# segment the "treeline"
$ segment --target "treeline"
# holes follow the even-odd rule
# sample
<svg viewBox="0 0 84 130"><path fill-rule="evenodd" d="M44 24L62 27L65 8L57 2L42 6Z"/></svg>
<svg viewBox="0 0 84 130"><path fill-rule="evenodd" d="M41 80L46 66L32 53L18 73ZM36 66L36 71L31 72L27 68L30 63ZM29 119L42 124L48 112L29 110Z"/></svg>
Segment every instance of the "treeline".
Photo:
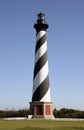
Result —
<svg viewBox="0 0 84 130"><path fill-rule="evenodd" d="M21 109L23 110L0 110L0 118L4 118L15 117L27 117L29 114L30 113L29 110L25 109Z"/></svg>
<svg viewBox="0 0 84 130"><path fill-rule="evenodd" d="M84 111L77 110L71 109L63 108L59 110L54 109L53 114L55 117L56 118L82 118L83 120L84 116Z"/></svg>
<svg viewBox="0 0 84 130"><path fill-rule="evenodd" d="M53 116L54 114L55 118L82 118L83 120L84 116L84 111L77 110L71 109L63 108L59 110L56 109L56 107L53 111ZM30 110L28 109L24 109L20 110L0 110L0 118L4 118L15 117L28 117L29 114L30 116Z"/></svg>

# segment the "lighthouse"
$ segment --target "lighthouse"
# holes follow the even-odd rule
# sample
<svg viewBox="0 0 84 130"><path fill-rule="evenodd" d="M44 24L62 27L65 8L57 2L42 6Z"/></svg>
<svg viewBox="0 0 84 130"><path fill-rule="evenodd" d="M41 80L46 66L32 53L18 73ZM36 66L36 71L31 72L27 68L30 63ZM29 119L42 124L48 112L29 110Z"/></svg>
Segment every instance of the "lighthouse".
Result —
<svg viewBox="0 0 84 130"><path fill-rule="evenodd" d="M51 119L53 117L52 110L52 104L50 94L50 88L49 77L48 60L47 49L47 45L46 30L47 30L49 26L46 21L45 18L45 14L41 13L39 13L37 19L36 23L34 24L34 28L36 31L36 38L35 55L34 71L33 78L33 86L32 97L32 101L30 103L30 111L33 116L33 118L38 118Z"/></svg>

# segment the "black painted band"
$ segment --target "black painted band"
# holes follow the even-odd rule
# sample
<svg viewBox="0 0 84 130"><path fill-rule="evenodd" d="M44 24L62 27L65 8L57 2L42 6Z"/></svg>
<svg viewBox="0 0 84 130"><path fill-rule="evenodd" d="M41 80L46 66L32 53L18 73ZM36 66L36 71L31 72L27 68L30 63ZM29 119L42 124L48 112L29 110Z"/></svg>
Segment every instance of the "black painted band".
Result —
<svg viewBox="0 0 84 130"><path fill-rule="evenodd" d="M46 34L45 34L37 41L36 45L35 54L39 48L45 43L46 39Z"/></svg>
<svg viewBox="0 0 84 130"><path fill-rule="evenodd" d="M32 101L40 101L44 96L47 92L49 88L49 74L44 81L40 84L34 93L32 99Z"/></svg>
<svg viewBox="0 0 84 130"><path fill-rule="evenodd" d="M34 79L35 77L40 70L45 64L47 61L47 50L42 57L36 62L34 69Z"/></svg>

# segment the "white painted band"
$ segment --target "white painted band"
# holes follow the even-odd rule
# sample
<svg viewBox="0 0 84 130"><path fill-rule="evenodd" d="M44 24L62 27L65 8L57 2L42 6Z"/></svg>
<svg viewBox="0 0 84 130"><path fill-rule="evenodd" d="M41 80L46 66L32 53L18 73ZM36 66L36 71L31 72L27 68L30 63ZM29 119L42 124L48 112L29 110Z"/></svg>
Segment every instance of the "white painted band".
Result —
<svg viewBox="0 0 84 130"><path fill-rule="evenodd" d="M38 50L36 53L35 58L35 64L39 59L47 50L47 40Z"/></svg>
<svg viewBox="0 0 84 130"><path fill-rule="evenodd" d="M51 102L50 91L50 87L44 97L39 101L43 102Z"/></svg>
<svg viewBox="0 0 84 130"><path fill-rule="evenodd" d="M39 34L38 32L36 39L36 43L44 34L45 36L46 31L39 31Z"/></svg>
<svg viewBox="0 0 84 130"><path fill-rule="evenodd" d="M37 74L33 82L34 89L33 87L33 94L35 92L38 87L45 79L48 75L48 60L45 64Z"/></svg>

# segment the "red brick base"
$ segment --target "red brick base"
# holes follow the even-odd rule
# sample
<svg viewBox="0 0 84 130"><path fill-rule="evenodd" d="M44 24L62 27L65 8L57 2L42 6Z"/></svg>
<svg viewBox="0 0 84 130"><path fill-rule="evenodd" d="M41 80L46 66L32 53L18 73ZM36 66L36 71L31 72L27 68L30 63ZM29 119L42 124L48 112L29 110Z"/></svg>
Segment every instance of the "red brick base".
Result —
<svg viewBox="0 0 84 130"><path fill-rule="evenodd" d="M30 109L31 113L33 116L33 118L44 118L49 119L53 118L52 107L52 103L50 102L31 102L30 105Z"/></svg>
<svg viewBox="0 0 84 130"><path fill-rule="evenodd" d="M50 105L45 105L45 115L51 115L51 105L49 104Z"/></svg>

